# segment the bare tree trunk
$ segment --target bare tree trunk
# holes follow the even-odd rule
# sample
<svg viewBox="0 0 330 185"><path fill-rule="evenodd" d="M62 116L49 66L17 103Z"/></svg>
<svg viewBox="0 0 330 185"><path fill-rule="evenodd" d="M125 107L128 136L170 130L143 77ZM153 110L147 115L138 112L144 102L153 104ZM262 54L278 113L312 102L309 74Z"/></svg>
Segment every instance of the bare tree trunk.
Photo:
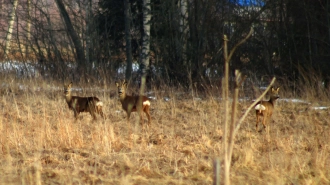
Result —
<svg viewBox="0 0 330 185"><path fill-rule="evenodd" d="M49 16L50 15L49 10L48 8L42 8L42 10L40 10L42 14L46 17L49 29L49 31L48 31L51 42L52 46L53 45L55 57L58 61L56 61L61 63L61 67L63 67L62 62L64 61L62 57L61 53L58 48L54 36L52 23ZM61 70L62 72L63 74L63 70Z"/></svg>
<svg viewBox="0 0 330 185"><path fill-rule="evenodd" d="M141 85L140 90L140 94L141 96L144 92L146 81L147 74L149 67L149 62L150 42L150 29L151 11L150 0L143 0L143 31L144 29L143 38L142 49L141 54L142 70ZM142 98L141 98L138 100L142 102Z"/></svg>
<svg viewBox="0 0 330 185"><path fill-rule="evenodd" d="M132 55L131 38L131 32L130 34L131 26L131 13L129 0L125 0L124 2L125 6L125 29L126 47L126 72L125 77L127 81L129 81L131 77L132 71Z"/></svg>
<svg viewBox="0 0 330 185"><path fill-rule="evenodd" d="M187 48L188 30L189 32L188 25L188 5L187 0L181 0L179 1L180 19L180 25L179 29L181 36L180 42L181 44L181 51L182 63L187 66L188 62L187 55ZM187 68L189 75L190 85L189 83L191 90L192 88L192 76L191 67L190 67L188 68Z"/></svg>
<svg viewBox="0 0 330 185"><path fill-rule="evenodd" d="M16 9L18 4L18 0L14 0L13 3L12 11L10 17L9 23L8 30L6 37L6 41L5 45L4 52L5 57L7 57L7 53L9 49L10 51L10 46L11 46L10 44L13 32L13 28L15 20L16 14Z"/></svg>
<svg viewBox="0 0 330 185"><path fill-rule="evenodd" d="M31 0L27 0L27 26L26 24L27 28L26 27L27 31L27 39L25 51L25 56L28 57L29 55L29 45L30 47L29 43L31 40Z"/></svg>
<svg viewBox="0 0 330 185"><path fill-rule="evenodd" d="M180 29L182 46L182 55L183 63L187 63L187 46L188 28L188 17L187 4L187 0L180 0Z"/></svg>
<svg viewBox="0 0 330 185"><path fill-rule="evenodd" d="M76 59L78 64L78 68L79 72L83 72L85 69L86 65L85 61L86 62L84 53L81 41L73 27L71 20L65 8L62 0L55 0L56 3L62 17L65 23L68 34L70 37L72 41L76 51Z"/></svg>
<svg viewBox="0 0 330 185"><path fill-rule="evenodd" d="M326 17L328 29L328 37L330 43L330 16L328 13ZM326 7L326 12L329 12L330 10L330 2L328 1L327 0Z"/></svg>
<svg viewBox="0 0 330 185"><path fill-rule="evenodd" d="M226 35L224 35L224 47L223 45L224 51L224 57L225 63L224 74L224 78L222 81L223 87L223 98L225 101L225 116L224 133L223 137L224 139L224 143L223 141L224 147L224 173L224 177L223 181L225 185L230 185L230 162L229 162L227 154L228 154L228 136L229 130L228 132L229 112L229 62L230 58L228 56L228 41L229 41Z"/></svg>
<svg viewBox="0 0 330 185"><path fill-rule="evenodd" d="M92 56L91 49L92 49L91 34L91 24L92 4L91 0L88 0L86 4L86 18L85 22L86 26L86 50L86 63L88 64L92 64L92 62L94 62L91 56Z"/></svg>
<svg viewBox="0 0 330 185"><path fill-rule="evenodd" d="M308 51L309 51L308 53L310 65L312 66L313 64L312 59L313 61L312 56L312 39L311 28L311 24L309 19L307 10L306 9L307 7L305 6L307 6L305 2L304 3L304 7L305 11L304 11L306 19L308 39Z"/></svg>
<svg viewBox="0 0 330 185"><path fill-rule="evenodd" d="M0 5L0 9L2 10L4 2L4 0L1 0ZM0 14L0 19L2 19L2 14Z"/></svg>

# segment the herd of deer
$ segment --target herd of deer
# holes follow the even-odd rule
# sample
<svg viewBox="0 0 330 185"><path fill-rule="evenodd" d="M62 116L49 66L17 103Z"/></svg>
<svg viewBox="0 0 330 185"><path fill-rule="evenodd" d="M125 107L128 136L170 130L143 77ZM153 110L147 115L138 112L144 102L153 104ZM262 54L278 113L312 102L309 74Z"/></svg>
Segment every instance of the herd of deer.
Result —
<svg viewBox="0 0 330 185"><path fill-rule="evenodd" d="M122 109L127 113L127 122L129 122L129 119L132 112L138 112L140 119L140 125L143 121L143 112L147 115L149 127L151 123L150 108L150 100L145 96L131 96L126 94L127 86L127 82L123 81L122 83L116 82L118 90L119 99L122 105ZM97 113L103 118L106 118L102 111L103 103L99 98L95 97L89 97L71 96L72 81L70 84L64 86L64 90L65 98L69 108L73 110L75 118L77 119L80 112L89 112L95 121ZM279 88L276 89L272 88L270 94L270 101L259 101L255 107L257 120L256 123L256 129L258 132L258 125L261 115L263 118L262 123L265 129L267 123L272 115L275 104L275 102L279 97Z"/></svg>
<svg viewBox="0 0 330 185"><path fill-rule="evenodd" d="M99 114L102 118L106 118L102 111L103 103L99 98L95 97L89 97L71 96L72 81L69 85L64 85L64 92L66 101L68 105L69 109L73 110L76 120L81 112L89 112L95 121L96 118L96 114ZM128 123L132 111L133 112L138 112L140 117L141 124L142 124L143 118L142 111L146 113L148 120L148 126L151 122L150 109L150 100L145 96L130 96L126 94L127 86L127 82L125 81L122 83L115 82L118 88L118 92L120 101L122 105L122 108L126 111L127 115L127 121Z"/></svg>

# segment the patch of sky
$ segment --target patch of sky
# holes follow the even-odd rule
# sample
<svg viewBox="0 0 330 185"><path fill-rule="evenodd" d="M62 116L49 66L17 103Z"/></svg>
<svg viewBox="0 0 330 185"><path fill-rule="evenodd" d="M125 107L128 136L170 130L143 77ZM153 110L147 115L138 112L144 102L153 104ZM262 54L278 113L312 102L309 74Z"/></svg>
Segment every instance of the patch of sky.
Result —
<svg viewBox="0 0 330 185"><path fill-rule="evenodd" d="M266 3L262 0L230 0L230 2L236 4L240 6L264 6L265 4Z"/></svg>

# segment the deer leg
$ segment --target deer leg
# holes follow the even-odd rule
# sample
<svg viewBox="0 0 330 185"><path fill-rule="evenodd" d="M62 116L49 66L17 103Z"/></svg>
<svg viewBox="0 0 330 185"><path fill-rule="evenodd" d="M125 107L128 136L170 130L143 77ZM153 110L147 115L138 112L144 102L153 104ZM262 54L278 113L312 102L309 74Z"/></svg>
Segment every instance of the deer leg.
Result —
<svg viewBox="0 0 330 185"><path fill-rule="evenodd" d="M148 124L150 127L151 122L151 118L149 108L149 106L146 106L144 109L145 114L147 115L148 120Z"/></svg>
<svg viewBox="0 0 330 185"><path fill-rule="evenodd" d="M96 110L96 106L95 108L93 104L89 104L88 107L87 111L90 113L94 120L96 120L96 112L95 114Z"/></svg>
<svg viewBox="0 0 330 185"><path fill-rule="evenodd" d="M73 109L75 119L77 120L79 115L79 112L77 110Z"/></svg>
<svg viewBox="0 0 330 185"><path fill-rule="evenodd" d="M127 123L129 123L130 116L131 112L129 111L127 111Z"/></svg>
<svg viewBox="0 0 330 185"><path fill-rule="evenodd" d="M102 118L106 118L105 117L103 113L102 108L103 107L99 106L97 108L97 112Z"/></svg>
<svg viewBox="0 0 330 185"><path fill-rule="evenodd" d="M106 118L102 110L101 109L99 113L102 118L106 119Z"/></svg>
<svg viewBox="0 0 330 185"><path fill-rule="evenodd" d="M268 116L266 115L265 115L262 122L264 129L266 129L266 121L268 120Z"/></svg>
<svg viewBox="0 0 330 185"><path fill-rule="evenodd" d="M256 114L257 119L256 124L256 131L258 131L258 125L260 118L261 117L257 114L259 113Z"/></svg>
<svg viewBox="0 0 330 185"><path fill-rule="evenodd" d="M143 116L143 111L141 110L139 111L140 117L140 124L142 125L144 123Z"/></svg>
<svg viewBox="0 0 330 185"><path fill-rule="evenodd" d="M140 125L143 125L143 116L142 111L143 107L141 106L137 106L136 109L137 107L137 112L139 116L140 120Z"/></svg>
<svg viewBox="0 0 330 185"><path fill-rule="evenodd" d="M91 111L90 113L93 118L93 120L94 120L98 119L96 117L95 111Z"/></svg>
<svg viewBox="0 0 330 185"><path fill-rule="evenodd" d="M96 116L95 111L94 109L90 109L89 112L93 118L93 120L96 120Z"/></svg>

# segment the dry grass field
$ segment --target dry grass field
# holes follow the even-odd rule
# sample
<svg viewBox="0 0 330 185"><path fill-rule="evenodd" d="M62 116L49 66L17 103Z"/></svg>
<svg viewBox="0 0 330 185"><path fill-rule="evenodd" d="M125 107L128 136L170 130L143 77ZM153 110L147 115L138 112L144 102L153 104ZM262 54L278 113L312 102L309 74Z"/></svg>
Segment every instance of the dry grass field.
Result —
<svg viewBox="0 0 330 185"><path fill-rule="evenodd" d="M117 185L198 184L213 184L213 162L216 157L223 161L223 102L219 99L220 93L215 90L207 95L199 95L200 99L193 99L190 93L177 93L182 91L165 87L161 90L154 91L155 100L151 101L151 112L152 120L151 127L143 129L136 123L139 119L137 113L132 113L130 125L126 121L126 113L121 110L121 105L117 97L116 86L112 84L106 87L83 86L73 85L74 87L86 89L93 87L94 91L73 91L72 95L89 96L98 96L104 103L103 113L108 117L104 120L98 116L98 120L94 122L88 113L82 113L77 121L74 120L73 112L69 110L63 95L62 83L36 81L3 80L1 88L0 119L0 184L110 184ZM330 110L313 110L312 105L330 106L330 102L325 97L319 98L310 93L303 98L313 104L299 103L279 100L269 127L269 132L255 132L255 112L251 111L239 131L235 140L230 177L232 184L286 184L291 185L330 184ZM242 115L252 100L239 101L238 117ZM284 90L280 92L281 98L293 97ZM165 101L163 97L169 97L169 101ZM128 94L133 93L129 86Z"/></svg>

